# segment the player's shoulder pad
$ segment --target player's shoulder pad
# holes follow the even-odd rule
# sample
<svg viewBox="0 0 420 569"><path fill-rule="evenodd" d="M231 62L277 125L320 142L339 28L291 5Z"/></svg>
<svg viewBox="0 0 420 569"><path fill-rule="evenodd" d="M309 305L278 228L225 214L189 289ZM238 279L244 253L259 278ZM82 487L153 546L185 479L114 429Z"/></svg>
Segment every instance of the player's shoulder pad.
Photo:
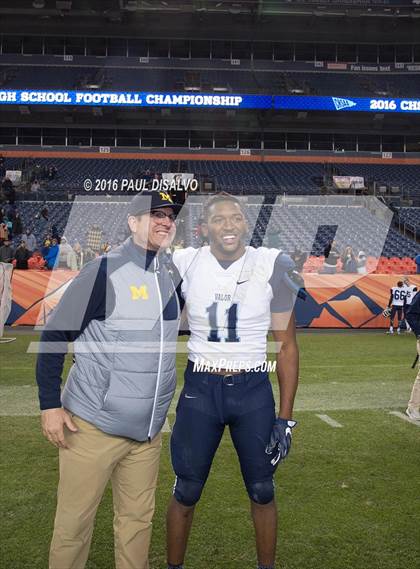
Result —
<svg viewBox="0 0 420 569"><path fill-rule="evenodd" d="M200 250L200 248L188 247L183 249L176 249L172 254L172 260L174 264L180 273L184 274Z"/></svg>

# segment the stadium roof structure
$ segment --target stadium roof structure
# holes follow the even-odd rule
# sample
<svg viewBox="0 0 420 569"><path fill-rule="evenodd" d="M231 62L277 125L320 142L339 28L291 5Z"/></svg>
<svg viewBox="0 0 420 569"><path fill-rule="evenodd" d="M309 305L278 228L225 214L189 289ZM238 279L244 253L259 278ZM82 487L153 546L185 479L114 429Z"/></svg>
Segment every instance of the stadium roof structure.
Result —
<svg viewBox="0 0 420 569"><path fill-rule="evenodd" d="M401 17L420 17L420 0L235 0L35 0L31 2L27 0L6 0L1 2L0 14L9 15L33 16L42 18L65 17L78 17L91 18L97 16L106 16L112 20L117 21L128 13L134 14L157 13L211 13L258 16L271 15L303 14L320 16L325 15L339 15Z"/></svg>

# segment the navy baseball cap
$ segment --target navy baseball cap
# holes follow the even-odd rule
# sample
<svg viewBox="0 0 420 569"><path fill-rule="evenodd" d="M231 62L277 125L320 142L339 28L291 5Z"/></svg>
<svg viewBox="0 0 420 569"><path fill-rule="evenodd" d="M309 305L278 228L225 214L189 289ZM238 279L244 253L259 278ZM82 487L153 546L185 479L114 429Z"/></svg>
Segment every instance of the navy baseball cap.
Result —
<svg viewBox="0 0 420 569"><path fill-rule="evenodd" d="M144 190L136 195L130 203L128 211L128 215L136 216L145 213L161 208L170 207L174 210L174 213L178 213L181 209L182 205L174 202L171 197L167 192L155 190Z"/></svg>

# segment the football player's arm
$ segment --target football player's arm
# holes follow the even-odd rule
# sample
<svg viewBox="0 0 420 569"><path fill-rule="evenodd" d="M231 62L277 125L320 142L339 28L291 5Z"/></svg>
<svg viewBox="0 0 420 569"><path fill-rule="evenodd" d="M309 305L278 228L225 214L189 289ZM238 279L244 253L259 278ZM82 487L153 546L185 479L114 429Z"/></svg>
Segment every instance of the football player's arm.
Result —
<svg viewBox="0 0 420 569"><path fill-rule="evenodd" d="M392 304L393 300L393 293L391 288L390 296L388 304L388 308L390 308Z"/></svg>
<svg viewBox="0 0 420 569"><path fill-rule="evenodd" d="M295 318L292 310L291 312L272 313L271 317L272 321L272 332L276 348L276 370L279 387L280 398L279 405L279 417L286 420L292 420L294 401L298 385L299 367L299 351L296 336L296 331Z"/></svg>
<svg viewBox="0 0 420 569"><path fill-rule="evenodd" d="M299 356L295 330L293 311L278 313L272 313L272 331L276 346L276 369L280 392L279 415L274 423L270 437L265 450L270 457L270 461L273 466L277 466L280 461L285 459L290 451L292 440L292 430L297 423L292 419L294 401L298 383L298 372Z"/></svg>

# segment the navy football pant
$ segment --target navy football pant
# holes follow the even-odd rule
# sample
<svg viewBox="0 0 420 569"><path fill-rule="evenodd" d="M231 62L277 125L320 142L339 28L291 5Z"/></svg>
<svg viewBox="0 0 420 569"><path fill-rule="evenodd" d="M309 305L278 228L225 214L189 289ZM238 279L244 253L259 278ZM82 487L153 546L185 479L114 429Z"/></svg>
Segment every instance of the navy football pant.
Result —
<svg viewBox="0 0 420 569"><path fill-rule="evenodd" d="M395 316L397 315L398 323L398 327L403 319L403 307L401 306L392 306L391 309L390 320L390 324L393 325Z"/></svg>
<svg viewBox="0 0 420 569"><path fill-rule="evenodd" d="M185 505L190 506L197 502L208 476L214 456L222 437L226 425L228 425L233 443L239 458L242 475L250 498L260 504L269 503L274 497L273 475L276 468L270 464L271 456L266 454L265 449L270 437L275 419L275 407L271 384L266 372L249 372L227 377L201 372L193 372L193 363L189 361L185 374L185 384L180 396L177 408L176 420L171 437L171 452L172 464L177 478L174 490L174 494L177 500Z"/></svg>

